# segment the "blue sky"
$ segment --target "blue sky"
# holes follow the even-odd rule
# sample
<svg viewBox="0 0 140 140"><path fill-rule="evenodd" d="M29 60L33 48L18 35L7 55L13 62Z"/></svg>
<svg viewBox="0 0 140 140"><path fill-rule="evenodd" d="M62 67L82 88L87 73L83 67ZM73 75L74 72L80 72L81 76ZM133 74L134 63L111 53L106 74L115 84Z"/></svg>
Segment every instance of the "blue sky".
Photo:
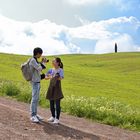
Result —
<svg viewBox="0 0 140 140"><path fill-rule="evenodd" d="M49 55L59 54L82 53L90 53L94 54L101 53L109 53L114 51L114 45L117 41L119 51L122 52L140 51L140 13L139 15L140 7L140 0L78 0L12 0L0 0L0 52L12 53L25 54L32 54L33 47L39 46L43 48L44 54Z"/></svg>

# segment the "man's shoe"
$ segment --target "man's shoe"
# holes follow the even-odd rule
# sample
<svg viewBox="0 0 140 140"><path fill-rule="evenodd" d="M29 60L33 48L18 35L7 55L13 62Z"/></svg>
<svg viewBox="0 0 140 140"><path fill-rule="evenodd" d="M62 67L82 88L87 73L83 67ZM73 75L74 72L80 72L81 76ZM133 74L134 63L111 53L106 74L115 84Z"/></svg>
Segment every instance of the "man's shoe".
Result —
<svg viewBox="0 0 140 140"><path fill-rule="evenodd" d="M42 121L43 119L41 116L37 115L36 116L39 121Z"/></svg>
<svg viewBox="0 0 140 140"><path fill-rule="evenodd" d="M35 116L33 116L29 119L34 123L38 123L39 121L37 117Z"/></svg>

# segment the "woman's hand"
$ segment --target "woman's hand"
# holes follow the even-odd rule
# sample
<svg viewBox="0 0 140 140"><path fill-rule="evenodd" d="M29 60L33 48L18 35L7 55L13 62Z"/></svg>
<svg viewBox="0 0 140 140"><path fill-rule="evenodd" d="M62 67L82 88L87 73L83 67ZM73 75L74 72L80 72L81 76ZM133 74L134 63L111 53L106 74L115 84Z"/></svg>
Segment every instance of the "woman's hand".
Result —
<svg viewBox="0 0 140 140"><path fill-rule="evenodd" d="M64 78L58 77L57 76L57 80L62 80Z"/></svg>
<svg viewBox="0 0 140 140"><path fill-rule="evenodd" d="M52 79L52 76L49 74L45 76L46 81L47 80Z"/></svg>

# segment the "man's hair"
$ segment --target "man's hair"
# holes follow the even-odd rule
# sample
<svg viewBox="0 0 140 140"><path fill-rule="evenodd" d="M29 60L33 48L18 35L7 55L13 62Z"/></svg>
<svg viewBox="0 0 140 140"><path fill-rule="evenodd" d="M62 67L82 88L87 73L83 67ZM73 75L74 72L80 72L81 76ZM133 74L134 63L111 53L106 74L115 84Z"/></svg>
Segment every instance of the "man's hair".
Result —
<svg viewBox="0 0 140 140"><path fill-rule="evenodd" d="M38 54L42 54L43 52L43 50L41 48L37 47L35 49L34 47L33 54L35 56Z"/></svg>

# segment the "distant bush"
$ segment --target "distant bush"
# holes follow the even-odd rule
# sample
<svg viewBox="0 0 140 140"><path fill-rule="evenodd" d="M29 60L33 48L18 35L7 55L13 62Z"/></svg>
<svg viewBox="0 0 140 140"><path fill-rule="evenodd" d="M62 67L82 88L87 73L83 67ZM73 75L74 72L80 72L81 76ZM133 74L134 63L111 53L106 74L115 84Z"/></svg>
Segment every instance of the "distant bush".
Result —
<svg viewBox="0 0 140 140"><path fill-rule="evenodd" d="M20 94L21 91L20 90L14 83L10 82L5 82L1 83L0 89L1 87L0 91L4 94L8 96L18 96L16 95Z"/></svg>

